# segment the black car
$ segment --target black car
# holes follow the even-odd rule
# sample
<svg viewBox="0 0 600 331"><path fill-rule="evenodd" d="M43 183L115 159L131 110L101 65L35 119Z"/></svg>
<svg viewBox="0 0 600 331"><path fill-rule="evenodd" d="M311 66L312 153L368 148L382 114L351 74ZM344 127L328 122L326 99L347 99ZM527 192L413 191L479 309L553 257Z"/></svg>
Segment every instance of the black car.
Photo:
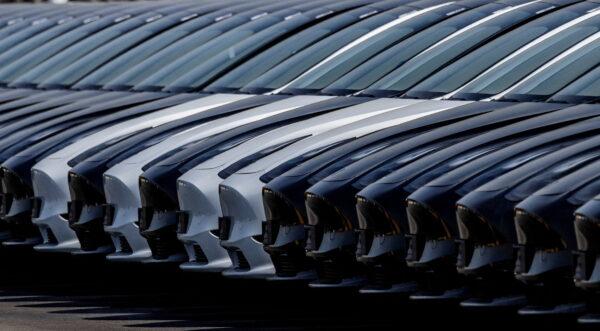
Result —
<svg viewBox="0 0 600 331"><path fill-rule="evenodd" d="M473 103L466 105L445 106L450 108L438 113L379 131L351 141L315 157L310 159L300 157L292 159L264 175L267 183L263 190L263 200L267 216L265 228L263 233L265 249L271 256L276 269L276 275L282 279L294 279L313 270L315 265L306 257L305 250L306 238L303 231L300 236L284 236L284 234L299 232L288 230L306 226L307 218L304 199L304 192L312 185L347 166L383 149L433 129L504 107L508 107L511 104ZM383 281L381 286L388 288L387 282ZM445 107L441 102L438 107Z"/></svg>
<svg viewBox="0 0 600 331"><path fill-rule="evenodd" d="M309 252L314 250L313 256L322 260L328 276L337 275L323 280L325 282L339 282L345 273L352 275L352 265L357 266L354 258L357 242L353 240L346 244L342 258L349 263L339 265L335 256L340 247L328 241L334 239L329 233L344 234L358 229L358 220L355 207L355 194L380 178L429 154L486 132L545 112L559 109L563 107L558 105L525 103L512 106L500 103L498 110L427 132L384 149L348 166L341 170L318 182L306 191L306 205L312 238L307 245ZM407 258L408 265L416 267L419 263L419 256L416 251L411 255L410 249ZM317 211L322 210L324 215Z"/></svg>
<svg viewBox="0 0 600 331"><path fill-rule="evenodd" d="M127 138L112 146L102 145L103 152L94 156L93 149L84 153L75 159L82 160L81 164L74 167L71 173L94 185L97 191L102 191L102 173L111 166L143 149L151 146L176 133L201 124L212 119L228 115L279 100L288 97L282 95L258 96L220 107L170 123L158 127ZM315 26L316 31L323 29L332 30L341 29L354 20L361 19L363 15L382 10L393 6L396 1L381 4L364 6L333 17ZM258 57L263 58L263 64L267 64L282 56L281 49L289 48L288 42L293 42L295 48L313 43L316 37L312 36L310 40L297 40L293 37L281 43L262 53ZM355 104L364 100L358 99L337 100L320 104L313 108L313 114L328 111ZM281 118L288 122L294 118L303 119L310 114L299 109L297 114L290 116L286 115ZM256 65L250 61L239 66L236 70L247 72ZM104 237L101 227L97 227L97 231L85 230L89 232L94 232L96 237ZM249 128L244 126L243 130L238 130L232 133L229 137L235 137ZM233 79L228 79L229 75L224 76L229 84L239 84ZM95 240L99 244L107 244L107 241ZM282 122L274 117L273 124ZM82 198L81 203L86 206L87 200ZM90 249L96 249L95 245L88 245ZM84 158L89 155L93 155L88 161ZM237 73L234 73L234 77L240 78ZM168 170L177 170L174 166ZM309 28L306 32L313 31ZM229 86L226 90L232 90ZM79 162L71 162L75 165ZM172 176L168 172L166 176ZM183 163L180 160L177 164ZM263 67L268 69L268 65Z"/></svg>
<svg viewBox="0 0 600 331"><path fill-rule="evenodd" d="M475 159L463 164L459 163L445 173L418 188L418 191L426 192L430 200L435 199L435 208L437 213L444 216L449 222L448 228L456 230L453 216L447 216L455 213L455 203L462 197L478 187L526 162L597 135L599 119L594 118L535 136ZM457 270L460 274L465 275L472 290L469 294L474 297L460 303L466 307L482 308L487 307L518 305L523 303L523 298L513 277L513 270L498 262L501 258L501 252L506 252L505 259L512 258L512 247L508 244L496 244L484 242L484 246L472 241L467 234L482 230L477 228L471 229L471 223L461 223L459 217L458 232ZM491 282L494 286L481 286L478 281L485 285ZM377 189L375 184L371 189L367 188L364 192ZM459 208L459 216L463 211Z"/></svg>
<svg viewBox="0 0 600 331"><path fill-rule="evenodd" d="M398 50L404 49L408 52L401 57L405 60L417 54L456 29L459 29L479 18L477 14L461 15L461 19L452 19L461 12L483 5L486 1L461 1L450 3L434 0L423 0L414 2L373 15L365 20L343 30L299 53L249 83L240 91L250 93L266 93L286 87L286 93L297 94L309 94L319 92L320 89L294 88L287 86L291 83L299 84L307 78L303 73L319 64L320 73L330 73L329 79L322 80L335 85L335 79L354 69L374 73L364 84L369 85L395 67L384 69L377 54L386 53L385 59L391 59ZM327 90L327 94L338 95L350 95L357 90L349 88L352 81L339 84L335 89ZM386 50L403 41L408 42L398 47L395 52ZM432 25L440 28L441 33L434 33L432 29L426 29ZM348 47L344 51L348 56L335 56L344 47ZM375 36L370 41L365 36Z"/></svg>
<svg viewBox="0 0 600 331"><path fill-rule="evenodd" d="M210 143L215 145L217 141L224 141L233 140L257 131L257 128L273 128L319 114L331 111L369 100L367 98L340 98L323 102L297 110L292 114L284 114L260 121L252 125L247 125L234 130L226 135L222 135ZM164 190L172 193L176 200L175 187L175 179L171 182L159 178L176 178L175 174L180 174L187 168L177 169L182 165L190 166L195 159L198 163L205 157L206 149L211 144L201 144L187 148L178 155L171 156L172 152L165 154L164 158L169 157L164 165L158 162L160 158L155 162L158 166L153 178L156 182L168 183ZM164 132L174 133L189 127L188 125L194 124L199 125L211 117L201 114L156 129L152 131L144 133L137 138L133 137L122 142L112 151L117 154L117 150L125 150L129 144L139 144L144 147L143 140L155 134L163 139L168 136ZM324 27L331 29L337 25L338 29L349 20L356 20L356 15L371 14L373 10L382 11L395 4L395 2L386 2L381 5L371 5L352 10L339 16L335 16L314 26L316 31ZM265 58L266 67L272 66L282 50L291 47L287 44L292 42L296 44L309 46L312 42L308 41L296 42L293 36L271 47L270 47L258 56ZM218 111L225 115L232 114L238 111L245 110L250 103L262 102L268 97L261 97L255 101L244 101L232 104L231 107L221 107ZM237 72L249 72L256 65L252 60L242 64L232 72L232 77L241 78ZM99 167L92 169L87 169L86 174L91 175L97 171L99 177L104 170L111 157L105 162L95 164ZM375 20L376 16L372 18L367 15L364 22L358 22L355 26L362 26L372 20L369 24L383 24L380 19ZM167 224L164 229L175 239L175 232L172 228L174 224ZM227 73L222 79L230 84L237 84ZM174 243L172 251L176 252L180 250L180 245L176 240L170 240ZM231 91L235 85L231 85L224 88L220 86L219 90ZM413 7L393 9L394 13L400 9L407 11ZM279 96L271 98L272 102L278 100L283 96ZM279 67L288 65L285 60ZM99 230L98 236L103 236ZM307 33L313 30L307 29ZM324 41L330 39L325 37ZM161 226L160 231L164 231ZM284 53L288 55L292 53ZM85 205L85 201L81 202Z"/></svg>
<svg viewBox="0 0 600 331"><path fill-rule="evenodd" d="M456 254L454 240L458 233L454 219L454 203L457 199L452 200L449 195L438 195L436 189L422 189L428 182L467 163L532 137L575 122L600 115L594 110L579 112L575 106L556 111L551 109L541 112L535 111L530 113L533 118L523 119L517 123L509 125L478 135L449 147L425 156L409 164L370 184L357 194L356 210L358 214L361 233L361 251L357 252L359 260L369 261L371 265L383 269L388 265L376 261L391 254L397 256L407 255L406 248L413 249L421 269L427 268L434 270L452 286L450 281L456 273ZM450 237L428 231L439 230L440 226L432 226L432 221L410 217L417 231L409 231L406 207L397 201L404 201L410 195L412 204L416 200L445 223L441 227L448 229ZM393 222L397 228L407 232L389 232L389 222ZM412 241L407 243L403 235L410 233ZM520 116L524 111L515 109ZM432 250L430 246L436 246L436 250ZM393 264L404 264L400 261ZM433 245L427 244L434 241ZM445 276L440 275L445 272Z"/></svg>
<svg viewBox="0 0 600 331"><path fill-rule="evenodd" d="M92 41L98 38L98 42L101 43L108 39L116 29L110 27L118 25L125 20L129 16L134 16L142 14L151 8L147 5L137 6L114 7L120 9L116 12L111 14L101 15L83 19L82 25L53 39L24 55L18 58L10 59L14 62L0 68L0 84L4 86L10 83L18 77L25 74L29 70L49 59L56 54L70 48L70 51L61 54L62 59L69 58L68 54L76 52L78 46L70 47L80 42L87 44L91 44L86 47L94 47ZM107 34L102 33L106 29ZM58 62L58 58L52 61Z"/></svg>
<svg viewBox="0 0 600 331"><path fill-rule="evenodd" d="M514 252L511 246L517 243L517 234L514 221L514 207L536 191L559 178L574 172L598 159L598 136L592 137L554 151L550 145L548 153L542 149L523 154L521 158L515 157L507 159L506 164L517 163L517 167L484 183L468 193L457 202L457 218L462 244L466 249L469 245L474 248L492 247L489 254L485 254L471 263L468 258L473 254L467 251L463 255L466 263L473 264L469 271L477 272L481 275L485 275L486 268L498 275L504 273L512 273L515 268ZM547 307L564 300L569 291L560 291L560 287L550 292L529 290L527 294L529 302L543 301L547 303ZM557 306L555 312L560 312L561 308ZM493 173L493 168L486 172ZM524 257L530 257L530 252Z"/></svg>
<svg viewBox="0 0 600 331"><path fill-rule="evenodd" d="M576 209L600 193L600 161L597 160L567 175L562 177L533 193L515 206L515 226L517 234L518 250L515 268L515 277L537 291L552 291L554 297L560 297L561 293L567 292L566 296L570 295L569 290L574 291L573 279L575 267L572 251L577 248L573 224L573 214ZM567 309L584 309L582 298L563 297L564 302L549 300L545 297L538 302L532 302L530 306L520 310L520 314L540 314L560 312L565 309L564 305L572 304Z"/></svg>

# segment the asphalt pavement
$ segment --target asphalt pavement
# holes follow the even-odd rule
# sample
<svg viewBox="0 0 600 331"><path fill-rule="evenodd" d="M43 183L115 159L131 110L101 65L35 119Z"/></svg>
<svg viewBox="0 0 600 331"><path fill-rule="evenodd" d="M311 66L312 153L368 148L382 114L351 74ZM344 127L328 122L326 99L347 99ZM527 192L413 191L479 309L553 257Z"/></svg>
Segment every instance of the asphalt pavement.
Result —
<svg viewBox="0 0 600 331"><path fill-rule="evenodd" d="M519 327L548 325L549 321L535 321L523 319L510 312L492 313L463 311L454 304L418 304L399 296L360 295L354 290L339 290L311 289L302 284L256 280L229 280L217 275L180 272L175 265L110 264L100 257L80 257L35 253L27 249L19 250L2 248L0 252L0 330L100 330L123 329L195 330L225 328L250 329L401 329L408 326L428 329L478 329L494 327ZM573 319L551 321L551 326L573 329Z"/></svg>

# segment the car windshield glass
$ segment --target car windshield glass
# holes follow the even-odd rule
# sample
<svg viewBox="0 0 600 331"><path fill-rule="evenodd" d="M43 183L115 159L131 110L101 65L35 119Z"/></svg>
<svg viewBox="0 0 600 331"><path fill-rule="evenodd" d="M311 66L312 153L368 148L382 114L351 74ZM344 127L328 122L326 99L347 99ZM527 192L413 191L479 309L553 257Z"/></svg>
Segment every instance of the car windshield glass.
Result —
<svg viewBox="0 0 600 331"><path fill-rule="evenodd" d="M141 59L134 65L128 66L126 71L104 83L104 88L122 90L129 89L151 75L193 50L205 44L216 37L261 15L265 15L271 10L276 10L284 5L277 4L263 7L258 2L237 5L196 17L187 16L181 19L184 23L176 28L179 30L185 30L186 34L179 39L169 43L164 43L164 48L152 53L148 58ZM219 4L217 8L221 8L227 4Z"/></svg>
<svg viewBox="0 0 600 331"><path fill-rule="evenodd" d="M572 98L578 101L585 100L597 100L600 96L600 67L596 67L596 68L572 83L559 92L559 93L552 97L550 101L558 101L571 102Z"/></svg>
<svg viewBox="0 0 600 331"><path fill-rule="evenodd" d="M405 7L399 7L394 9L375 15L340 31L332 35L291 57L259 77L245 86L242 90L250 93L268 91L282 87L295 79L314 66L323 61L337 51L369 33L373 33L376 30L395 20L400 16L412 11L412 9Z"/></svg>
<svg viewBox="0 0 600 331"><path fill-rule="evenodd" d="M254 34L256 31L240 29L236 29L222 35L218 38L212 40L198 48L197 48L164 67L160 70L138 84L141 89L148 86L157 87L164 87L182 75L192 70L200 64L228 47L233 43L243 40Z"/></svg>
<svg viewBox="0 0 600 331"><path fill-rule="evenodd" d="M75 87L81 86L84 87L90 85L100 86L105 84L136 64L154 54L158 52L165 47L173 43L177 40L187 35L189 31L179 29L175 29L163 33L141 44L102 66L88 76L83 78Z"/></svg>
<svg viewBox="0 0 600 331"><path fill-rule="evenodd" d="M339 90L359 91L366 88L420 52L444 38L462 27L453 21L444 22L412 36L379 54L344 75L325 88L324 92Z"/></svg>
<svg viewBox="0 0 600 331"><path fill-rule="evenodd" d="M246 85L243 90L251 91L254 89L261 89L272 90L281 87L298 76L304 71L328 56L344 45L369 32L369 29L357 28L347 28L303 51L288 59Z"/></svg>
<svg viewBox="0 0 600 331"><path fill-rule="evenodd" d="M510 54L551 30L556 28L580 16L582 11L590 6L582 6L581 10L574 10L567 8L536 20L523 26L518 28L479 48L446 67L409 90L406 96L411 97L424 97L424 98L441 96L456 90Z"/></svg>
<svg viewBox="0 0 600 331"><path fill-rule="evenodd" d="M330 29L308 29L306 33L302 33L294 35L274 47L272 47L240 65L207 87L207 90L230 89L239 89L283 60L297 52L306 46L311 44L332 33Z"/></svg>
<svg viewBox="0 0 600 331"><path fill-rule="evenodd" d="M165 87L177 80L179 78L194 70L203 63L232 46L256 34L281 21L283 18L278 15L268 15L244 24L227 32L186 54L145 79L139 83L137 88L142 89L148 87Z"/></svg>
<svg viewBox="0 0 600 331"><path fill-rule="evenodd" d="M207 91L232 90L240 89L277 65L281 63L295 54L329 36L338 31L343 30L351 24L369 17L369 13L373 12L373 8L364 7L336 16L317 25L292 36L255 56L251 59L243 63L217 80L206 88Z"/></svg>
<svg viewBox="0 0 600 331"><path fill-rule="evenodd" d="M308 12L305 14L298 14L286 20L272 26L264 30L249 38L229 47L205 62L193 68L167 86L164 91L178 91L184 88L200 89L211 83L222 75L235 65L244 61L256 52L280 41L293 34L293 32L308 27L317 19Z"/></svg>
<svg viewBox="0 0 600 331"><path fill-rule="evenodd" d="M86 55L59 72L51 76L47 79L41 82L41 84L70 86L87 74L115 56L126 50L133 45L153 35L155 32L150 30L140 29L124 35Z"/></svg>
<svg viewBox="0 0 600 331"><path fill-rule="evenodd" d="M597 32L600 28L600 18L585 21L590 24L584 24L578 25L563 31L551 38L548 38L507 58L507 61L502 61L462 88L458 90L454 97L469 99L469 94L491 96L498 94L509 88L546 63L582 40Z"/></svg>
<svg viewBox="0 0 600 331"><path fill-rule="evenodd" d="M18 60L12 64L4 67L0 69L0 81L4 82L8 82L13 80L27 71L37 64L46 59L50 56L62 50L76 42L85 38L90 34L83 32L76 32L74 33L69 33L52 41L41 47L43 51L34 50L25 55L21 58L28 58L25 60ZM29 56L33 53L35 53L33 56Z"/></svg>
<svg viewBox="0 0 600 331"><path fill-rule="evenodd" d="M536 74L518 85L504 96L508 99L517 98L522 95L540 96L542 99L546 99L560 90L566 85L597 66L600 62L600 39L596 39L594 42L578 49L567 56L562 57L555 62Z"/></svg>
<svg viewBox="0 0 600 331"><path fill-rule="evenodd" d="M260 13L260 10L246 12L244 15L236 15L223 19L219 19L219 13L198 18L196 24L200 27L207 26L173 43L132 67L117 77L104 85L109 89L128 89L140 83L145 79L196 49L202 47L206 44L205 50L215 52L215 48L208 43L225 33L251 20L252 14ZM158 82L149 81L148 84L158 84ZM212 53L208 52L203 54L209 55Z"/></svg>
<svg viewBox="0 0 600 331"><path fill-rule="evenodd" d="M449 24L440 27L438 31L431 34L427 34L420 38L411 39L411 45L403 46L397 46L394 50L390 50L377 61L365 63L369 59L405 39L415 33L445 18L444 14L434 11L428 12L408 18L405 14L389 24L398 23L386 29L375 30L370 37L357 42L354 46L343 51L305 73L287 87L287 90L320 90L332 84L346 74L363 64L383 75L397 66L398 62L406 61L403 57L411 56L412 52L405 54L400 53L401 57L389 56L407 48L419 50L427 47L438 40L460 28L463 25L486 16L482 11L473 10L466 13L459 15L460 19L454 20ZM339 89L347 89L347 85L339 83L335 88Z"/></svg>
<svg viewBox="0 0 600 331"><path fill-rule="evenodd" d="M16 84L38 84L44 80L75 62L80 58L88 54L97 48L126 33L132 29L140 25L146 17L142 16L133 19L129 18L129 14L114 20L120 23L92 35L71 46L38 65L15 80Z"/></svg>
<svg viewBox="0 0 600 331"><path fill-rule="evenodd" d="M514 10L479 24L475 24L457 32L443 41L435 45L407 62L367 89L366 94L371 90L389 90L403 93L425 78L457 57L468 51L478 44L492 37L508 28L521 22L531 17L534 13L523 10Z"/></svg>

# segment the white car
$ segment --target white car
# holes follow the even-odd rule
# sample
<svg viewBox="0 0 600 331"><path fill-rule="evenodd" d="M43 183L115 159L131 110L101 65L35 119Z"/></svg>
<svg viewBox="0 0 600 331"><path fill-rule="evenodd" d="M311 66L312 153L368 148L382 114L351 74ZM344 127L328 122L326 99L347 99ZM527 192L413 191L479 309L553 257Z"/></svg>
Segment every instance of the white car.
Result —
<svg viewBox="0 0 600 331"><path fill-rule="evenodd" d="M107 257L109 260L155 262L180 261L186 257L180 255L174 255L164 259L155 259L145 238L141 236L138 225L134 223L138 220L138 209L142 207L138 184L139 177L143 172L143 168L150 162L168 152L181 147L227 131L236 127L317 102L333 98L326 96L297 96L278 101L204 124L175 135L115 165L104 173L104 187L107 203L114 207L113 224L103 227L106 232L119 240L125 240L131 248L128 252L123 252L112 254Z"/></svg>
<svg viewBox="0 0 600 331"><path fill-rule="evenodd" d="M108 128L83 138L72 144L52 154L38 162L32 169L32 182L35 196L40 200L33 223L39 227L44 242L34 247L37 251L71 252L80 250L80 244L75 233L69 226L68 221L65 217L69 197L68 172L71 168L68 162L80 153L95 146L131 133L201 112L224 104L251 97L247 95L217 94L184 103L180 105L161 110Z"/></svg>
<svg viewBox="0 0 600 331"><path fill-rule="evenodd" d="M182 242L190 258L188 262L181 265L184 270L220 272L232 266L230 258L226 250L221 247L218 232L218 219L222 216L219 203L218 186L223 180L223 171L231 171L230 166L236 166L249 158L260 157L301 139L344 125L386 112L416 104L418 100L379 99L345 108L276 129L248 141L195 166L178 179L177 188L180 209L185 215L184 220L179 222L178 237Z"/></svg>
<svg viewBox="0 0 600 331"><path fill-rule="evenodd" d="M219 198L223 216L219 225L219 230L221 237L221 245L229 251L234 263L234 267L222 273L227 277L257 277L262 278L274 276L274 268L268 254L264 251L262 242L256 240L262 236L262 224L266 218L262 198L262 189L265 183L261 177L284 162L298 156L317 151L342 141L367 134L383 128L402 123L424 116L468 103L460 101L437 101L421 102L408 106L409 100L389 99L380 99L382 103L389 102L391 106L396 102L400 104L405 103L404 107L375 116L322 133L296 142L257 161L233 173L219 185ZM268 134L272 138L284 132L272 132ZM237 148L243 149L243 144Z"/></svg>

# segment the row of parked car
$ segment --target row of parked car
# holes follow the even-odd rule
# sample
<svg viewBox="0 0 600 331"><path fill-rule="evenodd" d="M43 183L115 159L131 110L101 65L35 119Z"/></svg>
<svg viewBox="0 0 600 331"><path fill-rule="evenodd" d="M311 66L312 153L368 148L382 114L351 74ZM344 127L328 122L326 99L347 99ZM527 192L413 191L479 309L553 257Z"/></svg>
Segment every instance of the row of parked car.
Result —
<svg viewBox="0 0 600 331"><path fill-rule="evenodd" d="M4 247L31 246L37 251L106 256L111 262L176 263L185 271L218 272L227 277L304 281L312 287L356 287L363 293L395 293L416 300L457 301L465 308L516 309L523 315L580 314L580 322L596 323L600 284L600 33L600 0L343 0L209 0L63 5L3 5L0 14L0 119L1 239Z"/></svg>

